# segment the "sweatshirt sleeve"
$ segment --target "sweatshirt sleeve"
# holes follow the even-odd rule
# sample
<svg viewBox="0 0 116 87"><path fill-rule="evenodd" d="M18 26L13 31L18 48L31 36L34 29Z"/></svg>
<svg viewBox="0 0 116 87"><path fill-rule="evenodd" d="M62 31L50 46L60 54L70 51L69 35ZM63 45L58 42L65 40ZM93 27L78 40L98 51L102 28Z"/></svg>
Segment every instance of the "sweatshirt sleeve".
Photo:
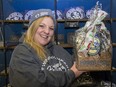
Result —
<svg viewBox="0 0 116 87"><path fill-rule="evenodd" d="M34 57L30 50L27 48L23 46L18 46L14 51L11 58L9 66L9 80L10 84L14 87L69 87L71 83L75 78L75 76L73 72L73 71L70 70L66 72L60 71L53 71L41 70L41 61L38 63L36 59L34 59Z"/></svg>

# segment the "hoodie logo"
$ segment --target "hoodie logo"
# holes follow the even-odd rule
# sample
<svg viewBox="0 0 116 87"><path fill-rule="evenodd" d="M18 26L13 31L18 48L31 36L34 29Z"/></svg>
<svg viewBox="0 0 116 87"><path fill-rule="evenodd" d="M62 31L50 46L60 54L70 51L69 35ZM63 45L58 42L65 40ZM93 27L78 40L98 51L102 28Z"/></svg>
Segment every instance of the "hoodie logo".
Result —
<svg viewBox="0 0 116 87"><path fill-rule="evenodd" d="M69 70L69 68L67 64L65 63L67 62L63 62L65 61L61 59L54 56L50 56L50 57L47 58L49 59L45 59L42 65L42 66L41 70L45 70L44 69L51 71L65 71Z"/></svg>

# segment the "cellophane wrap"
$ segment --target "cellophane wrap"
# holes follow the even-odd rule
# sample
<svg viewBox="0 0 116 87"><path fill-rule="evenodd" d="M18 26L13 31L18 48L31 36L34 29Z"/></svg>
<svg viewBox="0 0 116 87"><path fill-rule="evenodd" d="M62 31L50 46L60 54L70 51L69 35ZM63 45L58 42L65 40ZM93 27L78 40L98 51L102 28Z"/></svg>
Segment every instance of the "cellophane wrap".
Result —
<svg viewBox="0 0 116 87"><path fill-rule="evenodd" d="M112 49L111 38L110 32L109 31L105 26L105 25L102 21L108 14L104 11L100 9L94 9L93 12L93 14L87 22L86 22L85 26L75 31L74 40L74 46L75 52L74 50L76 57L76 64L78 69L81 70L110 70L111 68Z"/></svg>

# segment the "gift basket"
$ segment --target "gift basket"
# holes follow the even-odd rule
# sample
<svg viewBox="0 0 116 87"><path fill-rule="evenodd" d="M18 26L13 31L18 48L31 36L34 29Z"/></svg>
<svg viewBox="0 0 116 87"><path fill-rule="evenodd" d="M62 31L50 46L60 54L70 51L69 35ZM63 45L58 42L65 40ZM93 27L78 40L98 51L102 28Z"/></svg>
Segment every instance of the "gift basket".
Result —
<svg viewBox="0 0 116 87"><path fill-rule="evenodd" d="M100 8L101 4L100 5L99 7L99 2L97 2L97 3L94 9L93 8L93 13L87 22L86 22L85 26L75 31L74 40L74 45L76 60L76 64L78 69L81 70L111 70L111 65L112 51L111 36L109 31L105 26L105 25L102 21L108 14Z"/></svg>

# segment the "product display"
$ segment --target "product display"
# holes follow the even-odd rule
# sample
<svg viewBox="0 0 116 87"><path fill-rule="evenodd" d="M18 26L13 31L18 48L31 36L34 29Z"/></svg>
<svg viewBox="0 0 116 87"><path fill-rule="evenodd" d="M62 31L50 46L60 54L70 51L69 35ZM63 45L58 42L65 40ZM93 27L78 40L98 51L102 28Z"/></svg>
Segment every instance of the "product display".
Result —
<svg viewBox="0 0 116 87"><path fill-rule="evenodd" d="M103 86L101 87L116 87L116 84L114 83L109 82L111 81L101 81L100 84L101 85ZM97 87L99 87L98 85ZM111 85L112 83L112 86Z"/></svg>
<svg viewBox="0 0 116 87"><path fill-rule="evenodd" d="M89 20L90 18L93 13L93 9L89 10L87 10L86 12L86 16Z"/></svg>
<svg viewBox="0 0 116 87"><path fill-rule="evenodd" d="M94 87L95 87L96 83L96 81L91 77L90 73L86 73L82 74L76 81L77 81L77 87L87 87L85 86L89 87L87 86Z"/></svg>
<svg viewBox="0 0 116 87"><path fill-rule="evenodd" d="M73 43L74 32L69 32L67 35L67 43L72 45L73 44L72 41Z"/></svg>
<svg viewBox="0 0 116 87"><path fill-rule="evenodd" d="M56 12L56 16L58 17L55 18L59 19L57 20L64 19L63 14L61 11L57 10ZM54 15L55 17L55 11L52 11Z"/></svg>
<svg viewBox="0 0 116 87"><path fill-rule="evenodd" d="M79 26L79 22L65 22L65 28L78 28Z"/></svg>
<svg viewBox="0 0 116 87"><path fill-rule="evenodd" d="M71 8L68 10L67 11L65 14L66 19L83 19L85 16L84 10L82 8L78 7L74 8Z"/></svg>
<svg viewBox="0 0 116 87"><path fill-rule="evenodd" d="M24 20L29 20L35 10L30 10L27 12L26 13L24 16Z"/></svg>
<svg viewBox="0 0 116 87"><path fill-rule="evenodd" d="M14 12L10 14L6 19L7 20L23 20L23 15L19 12Z"/></svg>
<svg viewBox="0 0 116 87"><path fill-rule="evenodd" d="M62 34L58 34L58 44L63 44L64 42L64 35Z"/></svg>
<svg viewBox="0 0 116 87"><path fill-rule="evenodd" d="M75 37L74 41L75 47L75 53L77 57L77 68L80 70L111 70L111 65L112 51L112 47L110 33L107 29L102 21L107 15L107 13L96 6L93 12L93 15L91 15L90 20L86 22L85 26L83 28L79 28L81 29L75 31L75 36L73 37Z"/></svg>

